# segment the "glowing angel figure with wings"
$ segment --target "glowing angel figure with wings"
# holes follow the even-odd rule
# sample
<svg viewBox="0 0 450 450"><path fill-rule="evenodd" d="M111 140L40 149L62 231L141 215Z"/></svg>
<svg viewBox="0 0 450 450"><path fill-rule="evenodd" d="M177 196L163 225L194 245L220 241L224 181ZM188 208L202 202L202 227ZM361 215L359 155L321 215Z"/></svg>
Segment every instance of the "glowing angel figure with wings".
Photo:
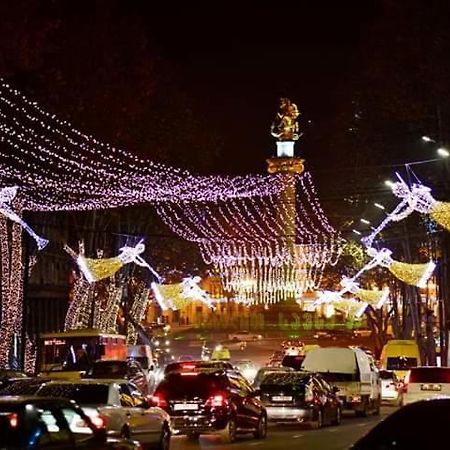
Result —
<svg viewBox="0 0 450 450"><path fill-rule="evenodd" d="M48 240L37 235L34 231L12 208L11 204L17 194L18 186L11 187L5 187L0 189L0 213L11 220L21 225L36 242L38 249L41 250L45 248L49 242Z"/></svg>
<svg viewBox="0 0 450 450"><path fill-rule="evenodd" d="M406 184L398 174L396 174L400 180L392 185L392 190L394 195L402 200L397 206L380 224L370 235L360 239L366 247L371 248L376 235L383 230L389 222L399 222L407 217L415 211L424 214L428 214L433 220L446 229L450 231L450 202L443 202L435 200L431 194L431 189L421 184L413 184L411 187Z"/></svg>

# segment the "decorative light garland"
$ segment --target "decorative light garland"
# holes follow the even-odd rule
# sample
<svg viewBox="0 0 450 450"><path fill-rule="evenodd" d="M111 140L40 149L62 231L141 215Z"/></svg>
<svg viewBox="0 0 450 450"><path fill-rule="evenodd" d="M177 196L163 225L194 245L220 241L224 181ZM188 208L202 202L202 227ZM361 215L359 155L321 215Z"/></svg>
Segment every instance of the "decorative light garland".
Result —
<svg viewBox="0 0 450 450"><path fill-rule="evenodd" d="M142 159L126 151L102 142L75 129L68 123L46 112L5 83L0 83L0 140L4 145L5 150L0 149L0 179L5 185L18 184L24 193L24 208L35 210L79 210L108 208L148 202L192 200L215 201L233 198L272 195L282 190L282 177L266 175L252 175L240 177L208 176L194 176L188 172Z"/></svg>
<svg viewBox="0 0 450 450"><path fill-rule="evenodd" d="M171 309L176 310L180 309L184 307L193 300L197 300L203 302L210 308L214 308L212 298L197 284L201 281L200 277L186 277L182 282L173 284L160 284L153 282L151 286L155 297L163 310Z"/></svg>
<svg viewBox="0 0 450 450"><path fill-rule="evenodd" d="M400 181L393 183L392 188L394 195L402 200L396 207L380 224L371 234L360 240L368 247L372 247L373 242L377 234L383 230L389 222L397 222L403 220L415 211L424 214L429 214L432 219L447 230L450 230L450 202L442 202L435 200L431 194L431 189L421 184L414 184L410 187L402 180L399 174L396 174Z"/></svg>

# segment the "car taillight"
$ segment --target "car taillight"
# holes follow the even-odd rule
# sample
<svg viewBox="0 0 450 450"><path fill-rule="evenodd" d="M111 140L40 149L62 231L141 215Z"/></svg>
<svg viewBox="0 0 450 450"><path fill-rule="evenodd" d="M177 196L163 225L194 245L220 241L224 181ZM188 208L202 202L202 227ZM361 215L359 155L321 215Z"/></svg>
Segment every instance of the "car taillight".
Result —
<svg viewBox="0 0 450 450"><path fill-rule="evenodd" d="M151 395L151 400L154 405L162 408L165 407L167 407L167 400L160 394L156 394L152 396Z"/></svg>
<svg viewBox="0 0 450 450"><path fill-rule="evenodd" d="M305 402L313 402L314 400L314 395L312 390L311 389L307 389L305 393L305 397L304 398Z"/></svg>
<svg viewBox="0 0 450 450"><path fill-rule="evenodd" d="M93 416L92 415L91 420L95 427L98 429L106 428L107 424L107 417L99 414L100 415Z"/></svg>
<svg viewBox="0 0 450 450"><path fill-rule="evenodd" d="M227 404L227 400L225 395L223 394L217 394L208 398L208 399L205 404L206 406L215 407L221 407L226 405Z"/></svg>
<svg viewBox="0 0 450 450"><path fill-rule="evenodd" d="M11 413L8 418L9 420L9 424L11 428L17 428L19 423L19 421L18 414L16 413Z"/></svg>

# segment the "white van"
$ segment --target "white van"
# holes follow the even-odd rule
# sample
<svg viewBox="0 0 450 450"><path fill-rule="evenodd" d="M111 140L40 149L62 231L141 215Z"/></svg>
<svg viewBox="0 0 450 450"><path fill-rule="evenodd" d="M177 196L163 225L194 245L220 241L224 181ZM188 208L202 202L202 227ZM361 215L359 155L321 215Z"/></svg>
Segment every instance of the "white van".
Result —
<svg viewBox="0 0 450 450"><path fill-rule="evenodd" d="M364 416L371 412L378 414L380 410L381 398L381 383L378 371L373 363L373 359L362 350L358 348L340 347L325 347L312 350L306 354L301 369L319 373L332 385L339 389L338 395L342 402L342 408L355 411L355 415Z"/></svg>
<svg viewBox="0 0 450 450"><path fill-rule="evenodd" d="M403 389L403 404L406 404L421 400L425 400L437 397L450 397L450 367L418 367L416 368L412 368L408 376L406 377Z"/></svg>

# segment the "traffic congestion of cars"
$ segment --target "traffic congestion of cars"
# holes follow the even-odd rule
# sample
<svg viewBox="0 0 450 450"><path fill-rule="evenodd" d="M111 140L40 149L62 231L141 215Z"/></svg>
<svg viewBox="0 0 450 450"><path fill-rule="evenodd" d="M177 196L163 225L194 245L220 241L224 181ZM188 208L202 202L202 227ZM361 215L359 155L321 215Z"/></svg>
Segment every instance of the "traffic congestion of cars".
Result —
<svg viewBox="0 0 450 450"><path fill-rule="evenodd" d="M450 396L450 369L442 367L420 367L420 357L412 341L390 341L384 348L380 361L376 362L370 350L356 346L338 347L334 341L331 346L307 345L298 340L286 340L276 349L268 353L265 365L258 365L252 360L234 356L240 353L240 345L231 351L222 340L217 351L205 352L205 342L197 359L195 354L157 361L148 348L135 346L125 359L101 359L92 362L86 370L75 372L73 363L68 370L47 370L34 376L11 370L0 371L0 448L129 449L151 448L168 450L175 435L193 441L204 435L217 435L224 444L235 442L242 435L264 441L272 426L281 424L318 429L328 426L339 426L348 414L362 417L380 414L380 403L396 406L405 405L355 443L352 448L407 448L395 443L412 443L409 434L398 431L409 420L417 420L422 411L445 411L446 417L450 417L449 403L441 398ZM244 331L250 345L258 345L263 338ZM241 342L230 336L229 343ZM414 362L419 367L406 367Z"/></svg>

